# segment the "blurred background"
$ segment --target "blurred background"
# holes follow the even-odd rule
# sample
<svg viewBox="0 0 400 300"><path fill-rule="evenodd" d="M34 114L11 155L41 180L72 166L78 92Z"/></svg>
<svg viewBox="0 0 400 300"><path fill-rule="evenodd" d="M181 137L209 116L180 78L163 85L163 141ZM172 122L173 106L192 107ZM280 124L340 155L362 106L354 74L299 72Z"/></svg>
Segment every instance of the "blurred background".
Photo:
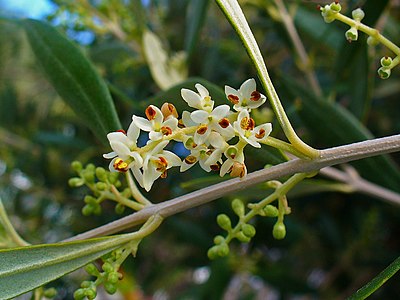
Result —
<svg viewBox="0 0 400 300"><path fill-rule="evenodd" d="M243 81L257 75L240 41L214 1L204 0L141 0L14 1L0 0L0 195L15 227L26 240L34 244L56 242L121 217L114 213L114 203L104 203L102 216L82 217L81 210L87 189L71 189L66 182L73 174L69 164L75 159L107 168L108 163L101 155L109 151L61 99L47 80L33 54L23 31L16 20L28 17L50 22L77 44L98 69L110 88L122 125L127 128L133 114L141 115L148 104L174 103L180 112L185 107L179 93L182 87L193 89L197 81L206 85L216 102L225 103L223 88L225 84L238 88ZM271 233L274 220L259 217L254 220L258 235L248 244L232 243L229 257L212 261L207 258L207 249L212 246L214 236L222 233L215 220L219 213L231 214L230 203L236 196L247 202L259 201L271 192L264 184L172 217L141 244L136 259L131 258L122 266L125 277L116 299L342 299L354 292L382 270L400 254L400 207L374 196L357 193L349 182L338 182L327 177L318 176L302 183L287 195L293 213L286 217L287 237L281 241L274 240ZM360 33L358 42L348 43L343 36L348 27L338 22L326 25L317 9L317 1L245 0L240 2L261 49L272 79L297 132L309 144L320 149L400 132L400 69L395 67L389 80L382 80L377 75L381 57L394 54L382 46L368 47L365 34ZM349 16L354 8L362 7L366 14L363 22L378 29L395 43L400 44L400 2L396 0L377 1L341 1L344 13ZM156 182L148 197L157 203L220 181L219 175L206 173L196 166L184 174L172 169L167 178ZM388 156L363 160L348 166L353 172L376 184L400 194L399 153ZM282 162L282 155L266 147L261 150L247 149L246 163L251 171ZM59 288L58 299L69 299L85 276L85 272L76 272L50 285ZM399 274L385 284L371 299L400 299ZM285 139L267 103L253 115L257 122L274 122L273 136Z"/></svg>

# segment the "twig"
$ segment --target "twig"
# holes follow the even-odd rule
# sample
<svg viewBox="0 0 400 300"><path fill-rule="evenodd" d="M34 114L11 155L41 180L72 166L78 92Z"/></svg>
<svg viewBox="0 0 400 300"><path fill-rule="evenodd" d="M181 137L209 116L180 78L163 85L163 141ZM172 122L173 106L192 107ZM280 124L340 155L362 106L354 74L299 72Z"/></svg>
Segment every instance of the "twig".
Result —
<svg viewBox="0 0 400 300"><path fill-rule="evenodd" d="M250 186L289 175L314 171L330 166L364 158L392 152L400 151L400 134L388 137L380 138L332 148L320 151L320 157L312 160L295 159L269 168L253 172L241 179L237 178L231 179L196 191L165 202L147 207L138 212L105 225L70 238L64 241L79 240L112 234L126 229L131 228L144 222L153 215L158 214L164 218L187 210L194 207L202 205L226 195L232 193L245 189Z"/></svg>

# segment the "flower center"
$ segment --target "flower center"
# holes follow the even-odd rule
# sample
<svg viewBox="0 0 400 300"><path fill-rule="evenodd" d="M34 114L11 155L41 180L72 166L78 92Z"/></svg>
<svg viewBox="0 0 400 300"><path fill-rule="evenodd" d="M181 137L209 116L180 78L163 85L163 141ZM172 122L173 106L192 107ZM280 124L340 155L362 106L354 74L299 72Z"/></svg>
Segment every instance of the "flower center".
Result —
<svg viewBox="0 0 400 300"><path fill-rule="evenodd" d="M230 95L227 96L228 100L232 103L234 104L238 104L239 102L239 97L235 95L230 94Z"/></svg>
<svg viewBox="0 0 400 300"><path fill-rule="evenodd" d="M244 130L249 130L249 131L254 129L255 125L255 121L251 118L247 117L244 117L240 122L240 127Z"/></svg>
<svg viewBox="0 0 400 300"><path fill-rule="evenodd" d="M113 165L114 169L120 172L127 172L128 168L128 164L125 162L120 158L116 158Z"/></svg>
<svg viewBox="0 0 400 300"><path fill-rule="evenodd" d="M190 155L188 156L184 159L185 162L190 165L196 163L197 160L195 156Z"/></svg>
<svg viewBox="0 0 400 300"><path fill-rule="evenodd" d="M160 130L160 132L164 135L168 136L168 135L172 134L172 130L171 128L166 126L162 126Z"/></svg>
<svg viewBox="0 0 400 300"><path fill-rule="evenodd" d="M250 100L253 101L257 101L261 98L261 94L257 91L256 90L252 92L251 95Z"/></svg>
<svg viewBox="0 0 400 300"><path fill-rule="evenodd" d="M207 125L200 125L197 130L197 133L201 135L205 134L208 128Z"/></svg>
<svg viewBox="0 0 400 300"><path fill-rule="evenodd" d="M223 128L227 128L230 124L229 120L226 118L224 118L220 120L218 124Z"/></svg>
<svg viewBox="0 0 400 300"><path fill-rule="evenodd" d="M155 119L156 113L156 111L150 106L148 106L145 111L146 116L150 121Z"/></svg>

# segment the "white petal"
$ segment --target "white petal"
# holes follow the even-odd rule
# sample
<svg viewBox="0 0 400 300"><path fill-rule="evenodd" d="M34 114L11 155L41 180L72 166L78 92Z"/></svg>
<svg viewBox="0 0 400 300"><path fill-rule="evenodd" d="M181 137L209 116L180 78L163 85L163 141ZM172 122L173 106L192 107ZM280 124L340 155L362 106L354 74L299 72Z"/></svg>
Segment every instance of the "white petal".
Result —
<svg viewBox="0 0 400 300"><path fill-rule="evenodd" d="M196 93L188 89L182 89L181 91L181 95L184 100L186 101L189 106L194 108L201 109L201 97Z"/></svg>
<svg viewBox="0 0 400 300"><path fill-rule="evenodd" d="M203 134L198 134L197 131L195 132L194 137L194 142L199 145L204 144L207 140L211 132L210 128L208 125L206 132Z"/></svg>
<svg viewBox="0 0 400 300"><path fill-rule="evenodd" d="M148 132L152 130L152 123L148 120L144 118L136 116L133 116L133 120L134 124L144 131L146 131Z"/></svg>
<svg viewBox="0 0 400 300"><path fill-rule="evenodd" d="M177 128L178 124L178 120L176 118L172 117L171 117L166 120L166 121L162 123L162 126L168 127L172 129L173 130L175 130Z"/></svg>
<svg viewBox="0 0 400 300"><path fill-rule="evenodd" d="M160 178L161 172L156 171L156 170L153 166L144 171L143 176L143 187L144 187L146 191L150 191L151 188L155 180L158 179L159 176Z"/></svg>
<svg viewBox="0 0 400 300"><path fill-rule="evenodd" d="M169 142L170 141L166 140L159 143L159 144L154 147L154 149L150 151L150 154L155 156L156 155L160 153L166 146Z"/></svg>
<svg viewBox="0 0 400 300"><path fill-rule="evenodd" d="M251 145L256 148L261 148L261 146L256 140L254 136L249 137L251 138L246 138L246 141Z"/></svg>
<svg viewBox="0 0 400 300"><path fill-rule="evenodd" d="M110 143L115 142L120 142L125 144L128 145L130 144L130 140L129 139L124 133L120 132L112 132L107 134L107 137Z"/></svg>
<svg viewBox="0 0 400 300"><path fill-rule="evenodd" d="M163 134L161 132L151 131L150 130L149 136L150 140L155 141L157 141L163 138Z"/></svg>
<svg viewBox="0 0 400 300"><path fill-rule="evenodd" d="M193 121L198 124L206 123L208 122L206 122L209 115L209 113L205 111L201 110L196 110L191 113L190 116Z"/></svg>
<svg viewBox="0 0 400 300"><path fill-rule="evenodd" d="M258 107L262 105L266 100L266 97L265 96L261 94L261 98L259 100L255 101L249 100L247 104L248 108L249 108L253 109Z"/></svg>
<svg viewBox="0 0 400 300"><path fill-rule="evenodd" d="M142 188L143 186L144 188L143 181L143 175L140 170L139 168L131 168L131 170L136 180Z"/></svg>
<svg viewBox="0 0 400 300"><path fill-rule="evenodd" d="M228 145L225 140L221 135L220 133L213 131L215 132L211 132L208 140L209 140L211 145L215 148L220 149L225 149Z"/></svg>
<svg viewBox="0 0 400 300"><path fill-rule="evenodd" d="M207 172L210 172L211 170L211 169L210 165L206 164L204 160L200 160L199 163L200 167Z"/></svg>
<svg viewBox="0 0 400 300"><path fill-rule="evenodd" d="M107 159L111 159L117 156L116 152L112 151L114 152L108 152L110 153L103 154L103 157Z"/></svg>
<svg viewBox="0 0 400 300"><path fill-rule="evenodd" d="M256 83L254 79L252 78L247 80L241 85L240 90L241 96L248 99L248 102L249 100L252 92L256 90Z"/></svg>
<svg viewBox="0 0 400 300"><path fill-rule="evenodd" d="M197 124L192 120L190 114L191 116L191 113L187 111L183 111L182 116L182 120L183 124L187 127L196 126Z"/></svg>
<svg viewBox="0 0 400 300"><path fill-rule="evenodd" d="M111 142L110 144L112 149L116 152L119 157L124 160L130 156L130 154L131 150L127 147L127 145L120 142Z"/></svg>
<svg viewBox="0 0 400 300"><path fill-rule="evenodd" d="M164 118L162 113L160 109L157 107L153 105L150 105L150 106L156 113L153 120L151 120L155 123L159 123L158 124L162 123L163 119Z"/></svg>
<svg viewBox="0 0 400 300"><path fill-rule="evenodd" d="M127 137L136 145L136 143L140 133L140 128L132 121L128 129L127 133Z"/></svg>
<svg viewBox="0 0 400 300"><path fill-rule="evenodd" d="M265 134L263 138L262 138L258 140L262 140L268 137L272 131L272 124L270 123L264 123L266 124L262 124L254 128L253 131L255 134L259 132L261 128L265 130Z"/></svg>
<svg viewBox="0 0 400 300"><path fill-rule="evenodd" d="M212 153L204 162L208 166L216 164L221 158L222 157L222 153L223 151L219 149L215 149Z"/></svg>
<svg viewBox="0 0 400 300"><path fill-rule="evenodd" d="M202 85L198 83L195 86L195 87L198 91L200 95L201 99L202 98L209 96L209 91Z"/></svg>
<svg viewBox="0 0 400 300"><path fill-rule="evenodd" d="M222 165L220 171L220 176L222 177L227 173L228 173L230 169L233 165L233 162L235 162L231 159L227 159Z"/></svg>
<svg viewBox="0 0 400 300"><path fill-rule="evenodd" d="M219 126L219 130L218 131L226 140L227 141L231 139L235 136L235 132L234 128L230 125L228 127L224 128L223 128Z"/></svg>
<svg viewBox="0 0 400 300"><path fill-rule="evenodd" d="M182 162L178 156L172 152L168 151L162 151L164 152L160 155L163 156L167 160L168 164L168 170L171 167L175 166L179 166L183 163Z"/></svg>
<svg viewBox="0 0 400 300"><path fill-rule="evenodd" d="M219 106L218 106L212 111L211 116L217 118L215 119L219 120L227 116L230 110L230 107L227 105L221 105Z"/></svg>
<svg viewBox="0 0 400 300"><path fill-rule="evenodd" d="M227 97L230 95L234 95L240 98L240 95L237 90L231 87L226 85L225 88L225 93Z"/></svg>
<svg viewBox="0 0 400 300"><path fill-rule="evenodd" d="M143 159L139 153L132 151L130 154L130 155L134 160L133 159L133 164L135 167L140 168L143 166Z"/></svg>

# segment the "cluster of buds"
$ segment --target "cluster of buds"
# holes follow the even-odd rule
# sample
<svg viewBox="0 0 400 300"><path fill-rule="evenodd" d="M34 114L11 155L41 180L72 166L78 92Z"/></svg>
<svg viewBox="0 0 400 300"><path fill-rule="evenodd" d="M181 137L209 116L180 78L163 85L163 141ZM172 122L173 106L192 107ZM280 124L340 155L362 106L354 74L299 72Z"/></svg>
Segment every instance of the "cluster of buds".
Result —
<svg viewBox="0 0 400 300"><path fill-rule="evenodd" d="M146 118L133 115L131 124L126 132L122 130L110 133L107 136L113 151L102 156L111 160L109 167L111 171L127 172L131 171L138 182L146 191L150 190L155 180L159 178L166 178L168 169L179 166L182 173L198 163L206 171L219 171L220 177L228 173L232 176L243 177L248 173L244 161L244 147L248 144L259 149L272 130L271 122L256 126L255 122L250 115L251 110L260 106L266 101L266 97L256 90L256 83L254 79L249 79L242 84L239 90L226 86L225 91L226 97L233 105L233 110L226 104L214 107L214 103L207 89L199 83L195 85L196 91L185 89L180 90L183 99L193 111L183 111L181 118L173 105L165 102L160 109L152 104L145 109ZM182 159L174 153L165 149L171 140L180 143L187 149L189 154ZM141 131L148 132L148 140L145 146L140 147L137 143ZM235 137L235 144L228 144Z"/></svg>

